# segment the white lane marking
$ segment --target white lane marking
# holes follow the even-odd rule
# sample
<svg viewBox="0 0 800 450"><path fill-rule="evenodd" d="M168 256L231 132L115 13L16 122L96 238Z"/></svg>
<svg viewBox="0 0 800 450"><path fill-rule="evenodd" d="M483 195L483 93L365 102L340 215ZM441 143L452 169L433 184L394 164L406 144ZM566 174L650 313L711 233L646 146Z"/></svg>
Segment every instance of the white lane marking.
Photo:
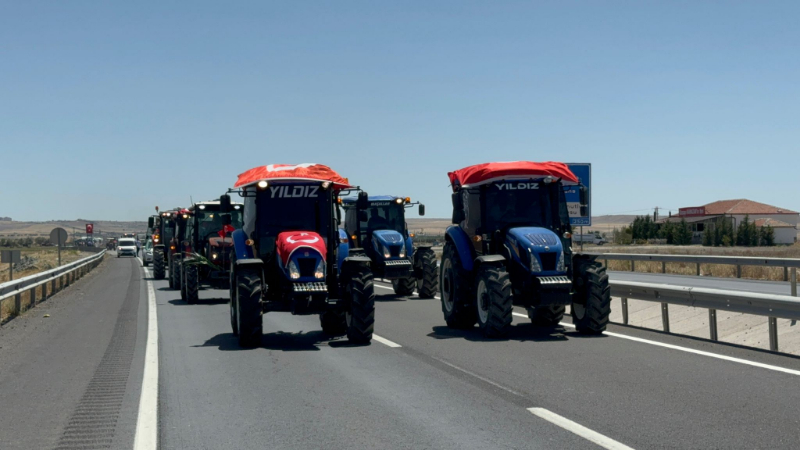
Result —
<svg viewBox="0 0 800 450"><path fill-rule="evenodd" d="M155 292L152 281L147 281L148 303L148 326L143 376L135 436L133 450L157 450L158 434L158 380L159 376L158 357L158 332L156 298ZM150 276L148 268L142 269L148 277Z"/></svg>
<svg viewBox="0 0 800 450"><path fill-rule="evenodd" d="M391 348L401 348L402 346L396 343L373 333L373 339Z"/></svg>
<svg viewBox="0 0 800 450"><path fill-rule="evenodd" d="M709 352L650 340L612 332L605 331L603 334L610 336L633 341L661 347L685 352L727 361L751 366L798 376L800 376L800 371L762 363L747 360L729 356L717 354ZM558 325L571 328L576 328L573 324L563 322ZM512 315L528 319L526 315L514 312Z"/></svg>
<svg viewBox="0 0 800 450"><path fill-rule="evenodd" d="M632 448L583 426L571 420L543 408L535 408L528 408L528 411L535 415L556 425L604 448L610 450L633 450Z"/></svg>

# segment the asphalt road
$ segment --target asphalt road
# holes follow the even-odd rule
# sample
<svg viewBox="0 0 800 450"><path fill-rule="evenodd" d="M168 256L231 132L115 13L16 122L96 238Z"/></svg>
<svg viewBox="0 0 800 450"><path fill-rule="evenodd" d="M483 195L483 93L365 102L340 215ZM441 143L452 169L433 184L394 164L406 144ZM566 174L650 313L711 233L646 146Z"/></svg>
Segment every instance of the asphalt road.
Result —
<svg viewBox="0 0 800 450"><path fill-rule="evenodd" d="M702 277L682 275L642 273L638 272L609 271L610 279L616 281L627 281L649 283L657 283L706 288L765 293L770 294L791 295L791 288L789 282L783 282L714 277Z"/></svg>
<svg viewBox="0 0 800 450"><path fill-rule="evenodd" d="M158 401L159 445L161 449L340 448L492 448L601 448L589 439L607 448L755 448L795 448L800 440L800 388L800 359L699 340L612 325L608 331L639 341L611 335L587 338L575 334L569 326L539 330L517 315L509 340L487 341L475 330L458 332L445 327L438 301L394 296L386 283L377 283L376 339L368 346L350 346L345 339L330 339L321 333L317 317L270 313L264 317L264 335L258 349L239 349L230 329L226 291L203 290L200 303L187 306L165 281L148 280L135 259L109 259L98 271L42 306L60 312L44 320L39 309L0 328L0 414L16 419L0 421L0 448L54 448L73 436L92 431L85 413L99 421L108 410L116 419L96 428L106 434L71 442L102 443L101 448L131 448L142 374L148 281L153 284L157 309L159 358ZM105 381L116 389L114 400L98 409L91 396L93 381L124 372L128 377ZM110 350L116 355L114 371L103 360ZM701 352L710 352L729 359L709 357Z"/></svg>

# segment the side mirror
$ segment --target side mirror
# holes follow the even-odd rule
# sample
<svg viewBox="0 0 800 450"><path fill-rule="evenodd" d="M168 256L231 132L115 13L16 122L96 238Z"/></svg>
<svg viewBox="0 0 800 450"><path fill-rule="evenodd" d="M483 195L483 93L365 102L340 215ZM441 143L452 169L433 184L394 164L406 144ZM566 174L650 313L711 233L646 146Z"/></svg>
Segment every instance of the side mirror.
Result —
<svg viewBox="0 0 800 450"><path fill-rule="evenodd" d="M579 189L579 201L580 205L588 205L588 189L584 186L580 186ZM584 215L583 212L582 215Z"/></svg>
<svg viewBox="0 0 800 450"><path fill-rule="evenodd" d="M148 228L152 229L153 227L154 229L155 222L155 218L153 217L149 217L148 222Z"/></svg>
<svg viewBox="0 0 800 450"><path fill-rule="evenodd" d="M364 222L368 221L368 216L366 211L364 210L362 210L358 212L358 219L360 222Z"/></svg>
<svg viewBox="0 0 800 450"><path fill-rule="evenodd" d="M424 216L425 214L425 206L424 204L420 204L418 208L418 215L420 216Z"/></svg>
<svg viewBox="0 0 800 450"><path fill-rule="evenodd" d="M224 194L220 196L220 211L223 212L227 212L231 210L231 199L229 195L228 194Z"/></svg>
<svg viewBox="0 0 800 450"><path fill-rule="evenodd" d="M364 210L368 209L369 205L368 193L364 191L360 191L358 195L357 202L357 208L360 210Z"/></svg>

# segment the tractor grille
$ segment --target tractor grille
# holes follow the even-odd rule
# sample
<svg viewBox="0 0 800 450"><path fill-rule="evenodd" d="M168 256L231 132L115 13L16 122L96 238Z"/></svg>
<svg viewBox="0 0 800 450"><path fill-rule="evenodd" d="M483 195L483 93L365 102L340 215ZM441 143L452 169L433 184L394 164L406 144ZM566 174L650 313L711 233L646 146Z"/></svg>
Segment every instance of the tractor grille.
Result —
<svg viewBox="0 0 800 450"><path fill-rule="evenodd" d="M411 262L410 261L406 259L401 259L403 260L388 260L384 263L388 266L410 266Z"/></svg>
<svg viewBox="0 0 800 450"><path fill-rule="evenodd" d="M549 234L528 234L524 236L529 239L531 243L535 245L550 246L554 246L558 244L558 240L555 235Z"/></svg>
<svg viewBox="0 0 800 450"><path fill-rule="evenodd" d="M298 264L298 268L300 272L301 277L313 277L314 275L317 260L314 258L298 258L297 260Z"/></svg>
<svg viewBox="0 0 800 450"><path fill-rule="evenodd" d="M556 269L557 261L558 254L554 252L549 252L545 253L538 253L542 264L542 271L552 271Z"/></svg>

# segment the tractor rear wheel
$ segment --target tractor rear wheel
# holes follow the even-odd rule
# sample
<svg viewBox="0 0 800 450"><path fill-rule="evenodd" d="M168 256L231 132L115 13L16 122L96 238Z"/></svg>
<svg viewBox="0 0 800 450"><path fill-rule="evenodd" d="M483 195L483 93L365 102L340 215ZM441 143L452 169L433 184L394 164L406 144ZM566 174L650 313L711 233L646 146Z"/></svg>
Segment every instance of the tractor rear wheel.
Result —
<svg viewBox="0 0 800 450"><path fill-rule="evenodd" d="M236 330L238 333L238 342L241 347L252 347L256 346L260 343L263 332L263 325L260 302L262 291L262 283L259 272L241 268L237 270L236 279L236 295L235 300Z"/></svg>
<svg viewBox="0 0 800 450"><path fill-rule="evenodd" d="M186 302L186 275L185 271L186 267L182 262L177 265L178 276L181 279L180 288L181 299Z"/></svg>
<svg viewBox="0 0 800 450"><path fill-rule="evenodd" d="M349 305L345 316L347 328L346 333L349 341L358 344L365 344L371 341L373 334L375 318L375 306L373 276L369 270L365 269L361 269L352 276L348 281L346 289L346 293Z"/></svg>
<svg viewBox="0 0 800 450"><path fill-rule="evenodd" d="M553 305L555 306L550 306L528 307L528 316L534 326L543 327L553 327L559 324L563 318L566 307L562 305Z"/></svg>
<svg viewBox="0 0 800 450"><path fill-rule="evenodd" d="M165 267L164 254L162 250L154 250L153 257L153 275L155 279L160 280L165 279Z"/></svg>
<svg viewBox="0 0 800 450"><path fill-rule="evenodd" d="M417 283L417 289L419 297L425 299L429 299L434 298L439 288L439 269L437 266L437 261L436 256L433 250L429 248L419 250L417 257L421 259L422 273Z"/></svg>
<svg viewBox="0 0 800 450"><path fill-rule="evenodd" d="M454 245L449 240L444 246L439 284L441 292L440 296L444 318L448 327L458 329L468 329L473 327L476 321L476 315L474 297L468 285L468 274L463 271L460 259Z"/></svg>
<svg viewBox="0 0 800 450"><path fill-rule="evenodd" d="M323 332L332 336L341 336L346 334L347 330L347 325L346 314L344 311L334 310L329 310L320 314L320 322Z"/></svg>
<svg viewBox="0 0 800 450"><path fill-rule="evenodd" d="M511 291L511 282L507 271L502 267L486 265L479 268L476 289L476 303L478 323L484 335L489 338L501 338L506 335L512 321L512 315L513 309Z"/></svg>
<svg viewBox="0 0 800 450"><path fill-rule="evenodd" d="M608 275L604 266L599 262L584 258L574 258L574 283L576 292L573 298L572 309L573 322L578 332L585 334L599 334L606 330L611 309L611 299Z"/></svg>
<svg viewBox="0 0 800 450"><path fill-rule="evenodd" d="M394 289L395 294L401 296L408 296L413 294L416 283L416 279L412 277L408 277L410 278L405 278L392 280L392 285Z"/></svg>
<svg viewBox="0 0 800 450"><path fill-rule="evenodd" d="M168 255L168 285L170 289L174 289L176 288L175 283L175 276L174 263L172 255Z"/></svg>
<svg viewBox="0 0 800 450"><path fill-rule="evenodd" d="M189 264L184 268L185 276L185 286L181 286L183 291L184 289L186 298L185 299L188 304L193 304L197 302L199 298L199 269L197 265Z"/></svg>

